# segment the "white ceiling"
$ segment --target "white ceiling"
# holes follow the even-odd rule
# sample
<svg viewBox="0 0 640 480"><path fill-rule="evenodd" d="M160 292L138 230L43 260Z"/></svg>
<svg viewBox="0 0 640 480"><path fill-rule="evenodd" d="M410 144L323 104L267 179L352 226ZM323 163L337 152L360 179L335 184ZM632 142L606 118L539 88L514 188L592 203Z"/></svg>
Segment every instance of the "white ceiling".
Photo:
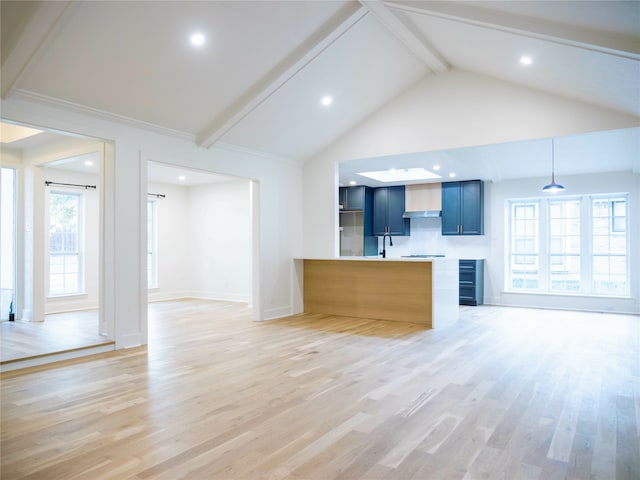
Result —
<svg viewBox="0 0 640 480"><path fill-rule="evenodd" d="M361 121L427 75L442 75L459 68L640 118L640 1L469 1L231 1L83 1L29 2L1 1L2 68L1 79L2 98L17 97L77 109L187 138L206 148L220 141L302 162L342 136ZM508 158L524 158L534 150L546 154L548 141L531 142L450 153L459 172L475 172L477 164L485 164L482 174L504 179L524 174L535 176L547 175L543 162L533 162L530 171ZM190 33L201 30L207 38L204 48L195 49L187 43ZM522 54L532 55L534 64L526 69L517 63ZM330 108L321 107L320 98L331 94L335 99ZM584 162L571 162L571 175L587 168ZM619 141L613 132L611 141L601 135L597 141L606 146ZM599 161L590 170L604 168Z"/></svg>

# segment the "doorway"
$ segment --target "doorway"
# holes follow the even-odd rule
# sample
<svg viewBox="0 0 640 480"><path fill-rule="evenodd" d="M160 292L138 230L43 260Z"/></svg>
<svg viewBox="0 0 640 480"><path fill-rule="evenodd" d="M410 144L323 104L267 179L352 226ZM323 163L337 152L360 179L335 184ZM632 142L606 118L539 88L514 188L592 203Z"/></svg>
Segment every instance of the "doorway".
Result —
<svg viewBox="0 0 640 480"><path fill-rule="evenodd" d="M254 287L253 276L253 249L252 182L247 179L229 176L152 161L147 161L148 190L147 211L147 275L149 303L193 299L244 303L251 307ZM153 336L153 309L149 306L149 335Z"/></svg>
<svg viewBox="0 0 640 480"><path fill-rule="evenodd" d="M9 363L39 358L46 364L48 358L65 354L67 358L84 354L83 350L107 347L113 349L112 339L101 334L101 301L102 239L103 169L107 149L102 141L58 132L54 133L25 126L16 126L36 133L2 145L3 175L6 169L13 169L13 235L2 235L2 256L12 261L2 262L2 290L11 290L13 321L2 321L2 370ZM6 217L3 204L3 226Z"/></svg>

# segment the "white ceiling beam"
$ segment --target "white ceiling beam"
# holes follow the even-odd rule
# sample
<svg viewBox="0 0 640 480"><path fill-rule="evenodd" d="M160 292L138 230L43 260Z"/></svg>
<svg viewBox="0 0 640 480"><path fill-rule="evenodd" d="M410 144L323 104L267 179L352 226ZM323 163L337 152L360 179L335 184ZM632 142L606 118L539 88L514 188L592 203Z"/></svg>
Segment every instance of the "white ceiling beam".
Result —
<svg viewBox="0 0 640 480"><path fill-rule="evenodd" d="M3 99L11 95L27 72L30 66L34 63L49 41L60 27L64 19L73 9L74 1L43 1L39 6L17 40L14 47L2 61L1 88L0 94Z"/></svg>
<svg viewBox="0 0 640 480"><path fill-rule="evenodd" d="M443 73L449 70L449 65L445 58L406 20L398 17L379 0L360 0L360 3L366 7L377 19L382 24L412 52L435 73Z"/></svg>
<svg viewBox="0 0 640 480"><path fill-rule="evenodd" d="M428 1L414 2L402 0L386 1L384 5L391 9L409 13L425 15L516 34L549 41L556 43L618 56L635 60L640 60L640 42L637 37L598 31L592 29L523 16L480 7L476 7L467 3L442 1Z"/></svg>
<svg viewBox="0 0 640 480"><path fill-rule="evenodd" d="M362 19L368 12L356 2L349 2L329 21L318 31L297 48L282 62L244 94L240 99L235 102L221 115L213 121L211 125L198 135L197 142L200 146L209 148L219 140L230 130L277 91Z"/></svg>

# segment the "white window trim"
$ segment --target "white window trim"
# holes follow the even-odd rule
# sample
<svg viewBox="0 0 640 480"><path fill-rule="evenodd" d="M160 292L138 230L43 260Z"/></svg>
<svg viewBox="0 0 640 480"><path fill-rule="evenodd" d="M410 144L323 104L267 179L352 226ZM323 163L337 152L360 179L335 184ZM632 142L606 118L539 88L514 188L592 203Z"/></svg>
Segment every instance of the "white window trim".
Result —
<svg viewBox="0 0 640 480"><path fill-rule="evenodd" d="M59 188L54 190L49 191L47 197L47 207L46 211L47 219L47 233L45 236L45 245L47 254L46 271L46 283L47 299L53 299L86 296L85 275L84 233L85 223L84 215L85 207L85 197L84 193L75 191L70 189ZM50 262L51 254L49 237L50 219L50 198L52 194L69 195L75 195L79 197L78 220L78 260L79 264L78 281L78 290L74 292L62 293L57 294L51 293L50 276Z"/></svg>
<svg viewBox="0 0 640 480"><path fill-rule="evenodd" d="M152 205L152 214L148 215L147 222L152 222L151 235L152 246L151 261L149 259L149 250L147 244L147 289L150 291L159 289L158 270L158 206L159 202L155 199L147 199L147 206ZM152 283L149 282L149 267L151 267L152 273ZM148 224L147 226L147 232L149 232Z"/></svg>
<svg viewBox="0 0 640 480"><path fill-rule="evenodd" d="M511 198L505 200L505 210L507 218L505 233L506 257L503 293L529 295L564 296L590 298L630 298L631 292L630 264L629 260L631 247L629 222L630 216L630 196L628 192L613 192L615 193L590 194L571 196L563 196L559 198L546 197L526 198ZM624 197L626 202L626 279L626 292L622 294L608 294L594 292L592 266L593 260L592 207L594 198ZM550 202L557 199L581 201L580 216L581 251L580 255L581 283L581 291L554 291L550 289L549 280L550 275L549 254L550 250L549 219L549 208ZM539 202L539 284L538 289L532 290L512 288L512 230L513 226L512 209L513 203Z"/></svg>

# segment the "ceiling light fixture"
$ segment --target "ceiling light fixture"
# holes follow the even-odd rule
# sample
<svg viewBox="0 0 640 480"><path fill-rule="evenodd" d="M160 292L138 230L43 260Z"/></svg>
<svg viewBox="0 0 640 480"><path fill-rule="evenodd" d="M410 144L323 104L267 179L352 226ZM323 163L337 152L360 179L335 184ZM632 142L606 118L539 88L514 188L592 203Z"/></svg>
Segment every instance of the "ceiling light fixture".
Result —
<svg viewBox="0 0 640 480"><path fill-rule="evenodd" d="M552 174L551 183L544 186L542 190L549 193L555 193L564 190L565 188L563 185L556 183L555 179L554 164L554 141L552 138L551 143L551 156Z"/></svg>
<svg viewBox="0 0 640 480"><path fill-rule="evenodd" d="M356 181L352 180L349 182L351 186L356 185Z"/></svg>
<svg viewBox="0 0 640 480"><path fill-rule="evenodd" d="M438 165L433 165L432 169L435 171L439 171L440 170L440 166Z"/></svg>
<svg viewBox="0 0 640 480"><path fill-rule="evenodd" d="M184 175L180 175L179 177L178 175L178 180L182 181L186 180L186 177Z"/></svg>
<svg viewBox="0 0 640 480"><path fill-rule="evenodd" d="M200 47L204 45L205 41L205 36L201 33L198 32L191 35L190 39L190 43L195 47Z"/></svg>
<svg viewBox="0 0 640 480"><path fill-rule="evenodd" d="M326 96L322 98L321 102L323 106L327 107L331 105L333 101L332 97L330 96Z"/></svg>
<svg viewBox="0 0 640 480"><path fill-rule="evenodd" d="M520 63L523 65L528 66L532 64L533 62L531 57L527 56L522 56L520 59Z"/></svg>
<svg viewBox="0 0 640 480"><path fill-rule="evenodd" d="M86 160L84 163L84 165L89 167L92 166L93 166L93 161L89 160Z"/></svg>
<svg viewBox="0 0 640 480"><path fill-rule="evenodd" d="M449 177L452 178L453 178L457 175L456 174L455 172L451 172L450 174L449 172Z"/></svg>

